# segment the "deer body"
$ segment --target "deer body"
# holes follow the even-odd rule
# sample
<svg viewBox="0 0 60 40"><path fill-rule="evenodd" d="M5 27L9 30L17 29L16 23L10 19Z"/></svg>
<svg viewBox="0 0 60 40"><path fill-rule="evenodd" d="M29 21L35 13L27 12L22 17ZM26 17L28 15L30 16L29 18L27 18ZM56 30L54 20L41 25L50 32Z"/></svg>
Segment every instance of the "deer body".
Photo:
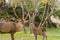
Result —
<svg viewBox="0 0 60 40"><path fill-rule="evenodd" d="M12 22L2 22L4 23L0 23L0 32L1 34L10 33L11 35L12 40L14 40L14 33L19 31L23 30L23 24L20 22L16 23Z"/></svg>
<svg viewBox="0 0 60 40"><path fill-rule="evenodd" d="M13 22L6 22L4 23L0 23L0 33L7 33L13 30L15 30L15 26Z"/></svg>
<svg viewBox="0 0 60 40"><path fill-rule="evenodd" d="M46 40L47 40L47 37L45 32L46 30L42 27L36 27L38 28L34 28L33 31L33 32L35 36L35 40L37 40L37 35L42 35L43 36L43 40L44 40L45 36L46 38Z"/></svg>
<svg viewBox="0 0 60 40"><path fill-rule="evenodd" d="M47 37L45 32L46 30L42 27L36 27L38 28L33 28L32 31L35 37L35 40L37 40L37 35L42 35L43 36L43 40L44 40L45 36L46 38L46 40L47 40Z"/></svg>
<svg viewBox="0 0 60 40"><path fill-rule="evenodd" d="M35 36L35 40L37 40L37 36L40 35L44 36L43 37L43 39L41 40L45 40L44 39L46 36L46 40L47 40L47 37L45 31L46 33L46 29L43 27L36 27L32 25L32 23L30 24L33 26L30 26L31 31L34 35Z"/></svg>

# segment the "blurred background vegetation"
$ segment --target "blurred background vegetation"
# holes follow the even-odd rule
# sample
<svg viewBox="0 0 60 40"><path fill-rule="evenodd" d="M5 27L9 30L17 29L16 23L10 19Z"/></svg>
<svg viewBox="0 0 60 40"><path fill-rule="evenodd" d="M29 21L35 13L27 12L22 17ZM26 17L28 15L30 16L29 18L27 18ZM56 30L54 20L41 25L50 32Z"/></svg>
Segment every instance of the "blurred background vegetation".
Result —
<svg viewBox="0 0 60 40"><path fill-rule="evenodd" d="M34 10L36 8L38 2L40 3L37 9L38 9L38 14L36 15L36 17L35 17L35 22L37 22L35 23L36 24L36 26L40 23L41 18L44 11L44 10L45 9L45 12L47 16L47 14L50 13L50 11L52 10L52 7L54 7L54 10L53 13L55 13L55 14L53 14L55 17L58 17L60 19L60 6L59 6L59 1L58 0L9 0L7 1L7 0L0 0L0 21L1 19L4 19L5 21L16 21L17 18L15 16L13 10L14 6L16 9L15 10L17 14L22 19L22 11L24 9L24 14L26 16L27 15L27 12L28 10L27 9L29 9L31 14L34 12ZM49 20L47 20L47 26L45 26L51 28L51 27L57 28L56 24L51 21L49 17ZM46 9L45 9L45 5L46 5ZM34 1L34 3L32 1ZM49 12L47 13L47 11ZM26 3L26 5L25 4ZM34 4L34 3L36 3ZM28 6L26 7L26 6Z"/></svg>

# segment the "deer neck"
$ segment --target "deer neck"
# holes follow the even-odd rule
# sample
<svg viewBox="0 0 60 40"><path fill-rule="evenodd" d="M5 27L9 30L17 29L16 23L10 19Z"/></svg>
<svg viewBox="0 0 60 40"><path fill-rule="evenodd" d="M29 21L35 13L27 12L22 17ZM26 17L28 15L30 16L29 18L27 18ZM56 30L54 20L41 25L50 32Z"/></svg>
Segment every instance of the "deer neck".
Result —
<svg viewBox="0 0 60 40"><path fill-rule="evenodd" d="M22 23L16 23L16 29L17 31L21 31L23 28L23 27Z"/></svg>

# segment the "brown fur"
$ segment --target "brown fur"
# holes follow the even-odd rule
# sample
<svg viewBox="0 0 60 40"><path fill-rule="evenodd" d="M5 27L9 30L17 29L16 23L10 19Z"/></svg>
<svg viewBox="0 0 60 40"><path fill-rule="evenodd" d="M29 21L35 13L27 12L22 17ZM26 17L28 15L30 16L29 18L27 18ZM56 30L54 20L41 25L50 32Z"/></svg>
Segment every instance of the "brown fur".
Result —
<svg viewBox="0 0 60 40"><path fill-rule="evenodd" d="M37 40L37 35L42 35L43 37L43 39L41 40L45 40L44 39L46 36L46 40L47 40L47 37L45 31L46 33L46 29L43 27L37 27L31 26L30 29L31 27L31 32L34 34L35 38L35 40Z"/></svg>
<svg viewBox="0 0 60 40"><path fill-rule="evenodd" d="M11 35L12 40L14 40L14 34L15 32L23 30L23 25L21 21L17 22L19 23L10 22L6 22L0 23L0 32L1 34L10 33Z"/></svg>

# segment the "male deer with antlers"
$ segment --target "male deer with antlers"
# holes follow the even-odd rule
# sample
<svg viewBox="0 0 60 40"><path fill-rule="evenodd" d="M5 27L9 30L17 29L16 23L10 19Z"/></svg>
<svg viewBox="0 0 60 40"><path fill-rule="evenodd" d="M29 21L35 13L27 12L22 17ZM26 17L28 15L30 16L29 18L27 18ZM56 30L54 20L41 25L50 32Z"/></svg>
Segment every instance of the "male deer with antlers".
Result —
<svg viewBox="0 0 60 40"><path fill-rule="evenodd" d="M18 32L22 30L26 31L24 25L24 21L25 23L28 22L24 19L19 19L17 23L9 21L10 22L1 22L0 25L0 34L10 33L11 35L12 40L14 40L14 33ZM13 10L14 10L14 15L19 18L16 13L15 11L15 7Z"/></svg>
<svg viewBox="0 0 60 40"><path fill-rule="evenodd" d="M1 34L10 33L12 38L12 40L14 40L14 34L15 32L23 30L23 26L21 21L17 22L19 23L10 22L6 22L0 23L0 32Z"/></svg>
<svg viewBox="0 0 60 40"><path fill-rule="evenodd" d="M46 40L47 40L47 36L45 32L46 32L46 28L44 27L45 23L52 14L53 14L55 13L51 13L48 15L47 16L44 21L40 26L40 23L38 27L35 27L33 23L29 24L33 26L30 26L31 30L35 37L35 40L37 40L37 35L41 35L40 34L43 36L43 40L44 40L45 36L46 38Z"/></svg>
<svg viewBox="0 0 60 40"><path fill-rule="evenodd" d="M44 36L43 37L43 40L44 40L45 36L46 38L46 40L47 40L47 37L45 31L46 33L46 29L43 27L35 27L34 24L31 23L30 25L33 25L31 26L30 27L31 32L34 34L35 38L35 40L37 40L37 36L40 35Z"/></svg>

